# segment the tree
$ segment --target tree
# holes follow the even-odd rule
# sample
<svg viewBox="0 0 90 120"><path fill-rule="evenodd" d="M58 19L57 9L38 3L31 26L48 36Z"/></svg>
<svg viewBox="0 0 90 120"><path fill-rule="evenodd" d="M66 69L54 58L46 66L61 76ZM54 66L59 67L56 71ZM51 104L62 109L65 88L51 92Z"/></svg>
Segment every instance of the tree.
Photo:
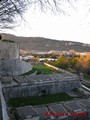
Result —
<svg viewBox="0 0 90 120"><path fill-rule="evenodd" d="M71 1L73 0L65 0L66 1L58 0L0 0L0 26L1 30L3 28L10 28L14 27L14 24L12 24L16 22L16 19L14 18L18 18L19 15L22 19L23 18L22 15L26 9L26 7L29 3L30 6L34 5L34 8L39 7L41 11L45 11L44 12L48 10L50 10L54 12L56 11L65 13L65 11L60 7L58 7L62 4L60 3L67 2L71 5L72 5ZM75 1L77 0L74 0Z"/></svg>
<svg viewBox="0 0 90 120"><path fill-rule="evenodd" d="M69 66L73 69L74 69L78 61L77 60L75 57L71 57L73 58L69 59Z"/></svg>
<svg viewBox="0 0 90 120"><path fill-rule="evenodd" d="M0 26L1 30L3 28L10 28L14 27L13 23L15 22L15 17L18 17L18 14L21 18L22 17L22 13L24 12L26 7L26 3L25 0L0 0Z"/></svg>
<svg viewBox="0 0 90 120"><path fill-rule="evenodd" d="M56 62L56 66L60 68L66 69L68 66L68 62L67 58L63 57L65 56L60 56L58 60Z"/></svg>

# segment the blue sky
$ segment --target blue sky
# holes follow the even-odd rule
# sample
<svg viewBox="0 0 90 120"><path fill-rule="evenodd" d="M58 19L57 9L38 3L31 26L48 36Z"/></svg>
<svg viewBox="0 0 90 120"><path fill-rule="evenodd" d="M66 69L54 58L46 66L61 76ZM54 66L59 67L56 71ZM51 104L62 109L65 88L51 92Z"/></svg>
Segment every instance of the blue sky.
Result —
<svg viewBox="0 0 90 120"><path fill-rule="evenodd" d="M13 29L15 30L8 30L5 32L9 33L14 34L18 36L28 36L26 37L32 36L36 36L49 38L53 39L62 40L79 41L77 42L89 43L90 45L90 7L90 0L80 0L77 2L73 3L73 6L71 6L67 3L64 3L62 6L62 10L63 8L66 12L66 14L61 14L63 13L57 14L52 14L49 12L45 13L41 12L38 10L34 11L33 8L28 9L24 16L26 21L27 21L26 23L22 21L20 26L15 28Z"/></svg>

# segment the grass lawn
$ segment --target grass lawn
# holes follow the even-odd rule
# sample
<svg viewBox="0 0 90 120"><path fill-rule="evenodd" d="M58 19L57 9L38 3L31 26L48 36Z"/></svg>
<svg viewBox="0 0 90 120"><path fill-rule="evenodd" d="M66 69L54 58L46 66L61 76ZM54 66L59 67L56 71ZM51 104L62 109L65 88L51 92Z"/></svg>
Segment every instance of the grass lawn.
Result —
<svg viewBox="0 0 90 120"><path fill-rule="evenodd" d="M37 74L51 74L55 71L53 69L46 67L48 66L42 65L37 65L33 66L33 69L32 70L28 72L23 74L24 75L29 75L36 72L37 70Z"/></svg>
<svg viewBox="0 0 90 120"><path fill-rule="evenodd" d="M55 93L57 94L53 94L42 96L33 96L21 98L18 98L10 99L8 102L9 105L15 108L17 107L29 105L38 105L52 103L64 101L71 100L74 98L65 93Z"/></svg>

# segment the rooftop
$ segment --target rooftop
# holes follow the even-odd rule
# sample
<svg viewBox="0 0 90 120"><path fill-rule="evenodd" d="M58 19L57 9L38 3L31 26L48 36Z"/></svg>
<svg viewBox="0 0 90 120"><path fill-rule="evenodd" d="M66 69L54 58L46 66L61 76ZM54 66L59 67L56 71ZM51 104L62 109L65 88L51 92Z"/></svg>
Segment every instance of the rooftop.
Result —
<svg viewBox="0 0 90 120"><path fill-rule="evenodd" d="M43 105L33 106L29 106L21 107L17 108L17 111L19 115L20 116L25 118L24 115L27 116L34 116L32 117L37 116L41 117L40 118L40 120L47 120L49 117L49 120L51 116L50 115L48 116L45 115L45 112L52 112L50 111L54 112L58 113L56 112L61 113L65 113L69 112L67 113L76 112L85 112L83 111L87 112L86 111L88 112L87 107L86 109L79 105L81 104L79 104L78 100L73 100L71 101L59 103L49 104L45 105L47 106ZM81 99L79 100L81 103L81 101L86 103L86 105L88 100L89 102L90 99ZM61 120L66 117L68 116L59 116L59 117ZM68 111L67 106L70 110L71 108L71 111Z"/></svg>
<svg viewBox="0 0 90 120"><path fill-rule="evenodd" d="M23 119L28 118L26 117L31 117L38 116L37 112L34 110L32 106L26 106L22 107L16 108L16 112L17 111L20 118Z"/></svg>
<svg viewBox="0 0 90 120"><path fill-rule="evenodd" d="M67 108L72 111L76 112L79 111L83 111L82 107L75 101L72 101L64 103L65 108L67 109Z"/></svg>
<svg viewBox="0 0 90 120"><path fill-rule="evenodd" d="M82 105L86 107L89 107L90 109L90 99L86 100L88 99L83 99L78 101L80 105Z"/></svg>
<svg viewBox="0 0 90 120"><path fill-rule="evenodd" d="M79 77L73 74L72 76L72 73L70 77L70 75L65 73L66 74L57 74L43 75L38 75L24 76L14 76L14 80L18 83L22 83L20 84L24 83L33 84L44 83L55 82L61 81L65 81L69 80L67 81L74 80L79 80Z"/></svg>
<svg viewBox="0 0 90 120"><path fill-rule="evenodd" d="M49 109L54 111L55 112L66 112L66 111L62 104L57 104L53 105L49 105Z"/></svg>

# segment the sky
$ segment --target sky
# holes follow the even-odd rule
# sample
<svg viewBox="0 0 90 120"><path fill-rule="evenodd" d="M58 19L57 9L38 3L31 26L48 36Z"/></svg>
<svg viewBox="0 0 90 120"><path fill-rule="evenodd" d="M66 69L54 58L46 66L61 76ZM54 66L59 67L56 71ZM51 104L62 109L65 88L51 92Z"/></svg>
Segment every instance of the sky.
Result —
<svg viewBox="0 0 90 120"><path fill-rule="evenodd" d="M64 0L64 1L61 6L61 10L62 8L65 12L65 14L62 13L62 12L54 14L55 13L48 12L44 13L44 12L39 11L39 9L38 9L34 11L33 8L34 7L29 8L24 15L26 21L25 23L22 19L20 26L17 27L12 30L9 30L3 31L9 33L19 36L33 37L31 36L38 37L42 37L49 38L53 39L62 40L76 41L90 44L90 0L81 0L74 2L71 3L74 5L72 5ZM72 1L74 0L70 0Z"/></svg>

